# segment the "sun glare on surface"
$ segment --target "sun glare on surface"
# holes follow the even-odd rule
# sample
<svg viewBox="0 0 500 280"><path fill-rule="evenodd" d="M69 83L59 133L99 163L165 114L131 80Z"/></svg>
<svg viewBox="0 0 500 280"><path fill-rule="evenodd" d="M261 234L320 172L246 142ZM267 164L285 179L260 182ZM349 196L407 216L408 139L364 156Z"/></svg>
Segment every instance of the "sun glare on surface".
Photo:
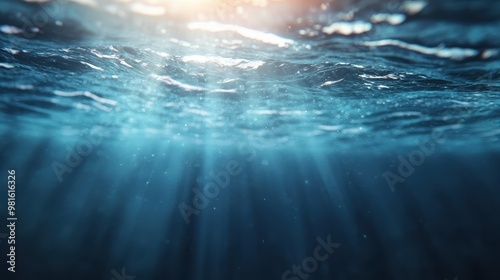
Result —
<svg viewBox="0 0 500 280"><path fill-rule="evenodd" d="M184 0L180 1L176 0L144 0L140 1L134 1L131 5L132 11L141 14L152 16L157 16L168 15L178 17L186 17L190 18L202 15L208 16L223 12L224 13L230 12L235 9L231 8L234 3L239 1L215 0Z"/></svg>
<svg viewBox="0 0 500 280"><path fill-rule="evenodd" d="M133 11L138 13L152 16L171 15L178 17L194 17L202 15L210 17L218 17L233 13L240 14L242 13L245 7L267 7L270 1L266 0L184 0L180 1L176 0L143 0L139 1L131 1L132 9ZM278 2L277 0L273 2Z"/></svg>

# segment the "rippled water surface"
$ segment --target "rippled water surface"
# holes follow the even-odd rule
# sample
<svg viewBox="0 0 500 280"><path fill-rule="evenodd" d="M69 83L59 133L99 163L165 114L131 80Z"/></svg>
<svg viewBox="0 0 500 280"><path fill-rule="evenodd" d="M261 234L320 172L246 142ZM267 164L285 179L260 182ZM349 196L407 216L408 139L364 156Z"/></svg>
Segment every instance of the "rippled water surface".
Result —
<svg viewBox="0 0 500 280"><path fill-rule="evenodd" d="M247 139L268 145L313 142L323 145L350 146L411 145L428 137L432 129L454 130L456 144L473 143L498 147L499 125L499 16L498 2L398 2L335 3L316 5L286 14L286 9L236 16L233 11L235 5L216 5L219 16L169 19L169 15L153 16L151 11L167 12L151 4L82 1L78 3L53 2L45 5L3 1L0 25L2 113L4 130L11 121L35 133L46 133L47 129L63 135L77 133L85 124L110 126L110 131L126 134L159 135L185 142L201 143L205 141L232 142Z"/></svg>

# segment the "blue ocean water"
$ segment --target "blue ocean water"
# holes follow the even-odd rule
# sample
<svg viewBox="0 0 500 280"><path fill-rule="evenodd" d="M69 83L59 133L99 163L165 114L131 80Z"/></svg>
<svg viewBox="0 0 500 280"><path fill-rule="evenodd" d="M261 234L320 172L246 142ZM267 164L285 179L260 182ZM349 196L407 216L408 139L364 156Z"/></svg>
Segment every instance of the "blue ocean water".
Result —
<svg viewBox="0 0 500 280"><path fill-rule="evenodd" d="M126 279L130 280L183 279L500 279L500 218L500 106L500 1L255 1L173 1L36 0L0 2L0 160L1 172L16 171L16 273L9 272L8 229L0 230L1 274L12 279ZM7 188L2 188L0 213L7 226Z"/></svg>

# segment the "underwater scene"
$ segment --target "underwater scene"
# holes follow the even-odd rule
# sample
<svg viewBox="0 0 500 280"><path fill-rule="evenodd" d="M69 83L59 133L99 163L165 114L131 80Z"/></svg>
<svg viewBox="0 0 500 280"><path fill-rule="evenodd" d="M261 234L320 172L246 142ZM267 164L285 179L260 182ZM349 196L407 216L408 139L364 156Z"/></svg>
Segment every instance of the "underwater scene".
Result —
<svg viewBox="0 0 500 280"><path fill-rule="evenodd" d="M500 1L488 0L123 0L1 0L0 5L0 202L0 279L45 280L251 280L370 280L461 280L500 279Z"/></svg>

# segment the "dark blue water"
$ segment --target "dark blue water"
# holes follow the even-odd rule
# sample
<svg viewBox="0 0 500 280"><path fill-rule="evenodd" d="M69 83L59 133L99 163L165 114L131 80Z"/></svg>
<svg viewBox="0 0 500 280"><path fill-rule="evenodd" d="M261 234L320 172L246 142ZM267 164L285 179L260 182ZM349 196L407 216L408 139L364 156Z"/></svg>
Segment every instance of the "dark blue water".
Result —
<svg viewBox="0 0 500 280"><path fill-rule="evenodd" d="M91 1L1 1L0 6L0 172L6 187L1 190L0 258L2 279L101 279L106 280L223 279L500 279L500 190L500 1L287 1L251 4L246 1ZM7 216L8 170L16 171L15 273L8 271L9 235Z"/></svg>

